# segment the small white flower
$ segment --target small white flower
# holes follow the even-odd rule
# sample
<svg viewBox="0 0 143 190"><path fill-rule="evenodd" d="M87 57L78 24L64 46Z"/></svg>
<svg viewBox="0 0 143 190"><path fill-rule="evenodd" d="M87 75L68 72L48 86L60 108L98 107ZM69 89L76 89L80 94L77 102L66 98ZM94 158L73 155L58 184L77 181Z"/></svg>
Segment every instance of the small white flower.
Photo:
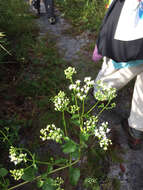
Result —
<svg viewBox="0 0 143 190"><path fill-rule="evenodd" d="M10 161L14 163L16 165L22 162L23 160L23 162L27 162L27 157L26 159L27 155L25 152L25 154L21 152L23 151L18 151L15 147L11 146L9 150L9 155Z"/></svg>
<svg viewBox="0 0 143 190"><path fill-rule="evenodd" d="M21 169L17 169L16 171L16 169L12 170L10 170L11 175L13 176L15 180L20 180L24 173L24 169L22 167Z"/></svg>
<svg viewBox="0 0 143 190"><path fill-rule="evenodd" d="M80 80L76 80L76 84L79 85L80 85L81 81Z"/></svg>
<svg viewBox="0 0 143 190"><path fill-rule="evenodd" d="M59 128L55 128L57 127L53 124L49 125L44 129L41 129L40 132L41 136L40 137L43 141L47 140L51 140L49 139L56 141L58 143L62 143L62 140L64 136L62 135L64 134L62 130Z"/></svg>
<svg viewBox="0 0 143 190"><path fill-rule="evenodd" d="M68 105L69 105L70 101L69 100L66 96L66 94L62 91L60 91L57 96L56 95L53 99L53 102L55 106L55 110L58 111L62 111L66 110Z"/></svg>
<svg viewBox="0 0 143 190"><path fill-rule="evenodd" d="M69 90L72 90L73 89L73 85L71 84L70 83Z"/></svg>
<svg viewBox="0 0 143 190"><path fill-rule="evenodd" d="M116 97L116 89L111 87L107 86L107 84L102 82L103 81L97 81L97 85L96 89L97 89L95 93L94 94L95 98L100 101L108 100L112 101L111 100Z"/></svg>
<svg viewBox="0 0 143 190"><path fill-rule="evenodd" d="M71 80L74 73L75 75L76 73L76 71L74 67L68 67L68 68L64 70L64 72L66 76L67 79Z"/></svg>
<svg viewBox="0 0 143 190"><path fill-rule="evenodd" d="M99 140L100 147L104 149L102 150L107 150L107 147L112 144L111 140L107 138L106 133L107 133L111 130L107 128L108 126L108 122L105 123L104 121L101 126L97 129L95 129L94 133L95 135Z"/></svg>
<svg viewBox="0 0 143 190"><path fill-rule="evenodd" d="M85 77L84 80L84 82L87 82L91 80L91 77Z"/></svg>

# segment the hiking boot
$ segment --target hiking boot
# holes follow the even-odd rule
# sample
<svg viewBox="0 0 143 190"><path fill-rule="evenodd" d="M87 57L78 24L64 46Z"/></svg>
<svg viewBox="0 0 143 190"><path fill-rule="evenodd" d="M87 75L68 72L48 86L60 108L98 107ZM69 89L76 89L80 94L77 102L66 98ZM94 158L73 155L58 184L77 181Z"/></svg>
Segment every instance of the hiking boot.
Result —
<svg viewBox="0 0 143 190"><path fill-rule="evenodd" d="M142 142L143 132L135 129L129 126L128 121L127 119L123 119L121 123L121 125L127 136L128 140L128 144L130 148L134 150L138 150L141 149Z"/></svg>
<svg viewBox="0 0 143 190"><path fill-rule="evenodd" d="M53 17L49 17L48 20L50 24L55 24L56 22L56 20L54 16Z"/></svg>

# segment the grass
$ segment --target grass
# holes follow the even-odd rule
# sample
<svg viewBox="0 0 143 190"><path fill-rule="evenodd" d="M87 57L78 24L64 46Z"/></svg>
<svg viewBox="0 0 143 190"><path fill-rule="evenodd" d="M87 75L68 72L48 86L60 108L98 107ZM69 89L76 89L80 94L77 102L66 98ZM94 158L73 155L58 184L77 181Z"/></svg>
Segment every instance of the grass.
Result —
<svg viewBox="0 0 143 190"><path fill-rule="evenodd" d="M56 2L56 6L60 9L64 17L69 20L76 29L75 30L79 32L87 30L98 33L104 14L105 14L106 6L105 6L107 2L103 0L102 1L96 0L97 1L83 0L65 0L59 1L57 0Z"/></svg>

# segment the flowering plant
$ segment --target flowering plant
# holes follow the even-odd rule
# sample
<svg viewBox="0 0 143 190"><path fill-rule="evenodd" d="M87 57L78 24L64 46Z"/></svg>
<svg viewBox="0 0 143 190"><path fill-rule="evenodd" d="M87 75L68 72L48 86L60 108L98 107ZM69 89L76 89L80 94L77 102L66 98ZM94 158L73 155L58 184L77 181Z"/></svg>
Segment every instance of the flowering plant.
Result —
<svg viewBox="0 0 143 190"><path fill-rule="evenodd" d="M63 127L57 126L53 123L48 125L44 128L40 130L40 137L42 141L47 141L51 140L54 141L60 145L63 153L67 156L57 160L52 159L51 161L47 162L40 161L35 158L35 154L33 154L28 150L24 148L18 148L11 145L9 152L10 161L19 166L22 163L22 168L10 170L11 176L13 176L16 181L22 179L26 181L8 189L11 190L16 188L29 182L30 181L37 180L38 187L44 190L49 188L53 189L62 190L63 188L61 187L64 182L59 176L55 179L51 178L51 174L57 172L66 168L69 168L69 178L72 185L76 185L80 177L80 163L84 157L84 153L87 148L89 148L89 139L92 138L93 140L93 144L98 144L100 148L105 152L112 143L111 140L106 137L109 132L108 123L104 121L100 126L98 123L99 118L102 112L106 109L112 108L116 105L114 104L109 105L112 99L116 97L116 92L114 88L109 88L101 82L102 81L97 82L97 91L94 95L96 100L94 105L87 111L85 104L90 90L96 83L89 77L85 77L83 83L79 80L73 81L73 76L76 72L75 68L70 67L65 70L65 74L66 78L70 81L69 89L71 93L71 97L68 97L64 91L60 91L56 96L52 98L52 103L53 101L55 111L61 112L62 114ZM69 131L67 125L65 114L66 111L69 114L71 123L75 125L78 132L78 139L76 140L72 139ZM38 164L44 164L48 166L47 171L43 174L38 175ZM101 108L98 114L91 114L95 107ZM100 101L105 101L103 100L107 100L107 105L100 104ZM56 169L53 167L56 166Z"/></svg>

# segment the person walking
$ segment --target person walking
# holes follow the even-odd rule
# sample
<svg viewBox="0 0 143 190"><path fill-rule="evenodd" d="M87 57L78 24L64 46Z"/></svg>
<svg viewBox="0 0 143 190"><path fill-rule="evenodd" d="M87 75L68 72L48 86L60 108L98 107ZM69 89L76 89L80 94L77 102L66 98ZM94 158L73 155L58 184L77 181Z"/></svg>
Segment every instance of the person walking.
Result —
<svg viewBox="0 0 143 190"><path fill-rule="evenodd" d="M125 86L134 78L136 78L132 100L131 108L129 118L123 118L121 124L123 128L127 135L129 147L135 150L140 150L143 139L143 50L143 34L139 31L143 26L143 21L142 23L143 15L141 12L143 13L143 5L141 1L133 0L113 0L105 17L102 24L97 41L97 48L96 52L100 55L100 60L103 56L103 62L102 67L97 76L95 80L94 93L95 95L97 88L96 81L100 80L108 85L107 86L115 88L119 90ZM133 12L133 9L135 13L134 20L130 17L131 19L131 23L128 16ZM129 25L122 26L128 21ZM93 60L96 61L96 60L93 56ZM127 17L126 19L125 14ZM115 15L115 17L112 16Z"/></svg>
<svg viewBox="0 0 143 190"><path fill-rule="evenodd" d="M54 9L54 0L43 0L46 12L48 17L48 22L49 20L50 24L55 24L56 22L56 18L54 12L55 12ZM37 9L38 14L40 14L40 0L33 0L32 3L33 7L36 9Z"/></svg>

